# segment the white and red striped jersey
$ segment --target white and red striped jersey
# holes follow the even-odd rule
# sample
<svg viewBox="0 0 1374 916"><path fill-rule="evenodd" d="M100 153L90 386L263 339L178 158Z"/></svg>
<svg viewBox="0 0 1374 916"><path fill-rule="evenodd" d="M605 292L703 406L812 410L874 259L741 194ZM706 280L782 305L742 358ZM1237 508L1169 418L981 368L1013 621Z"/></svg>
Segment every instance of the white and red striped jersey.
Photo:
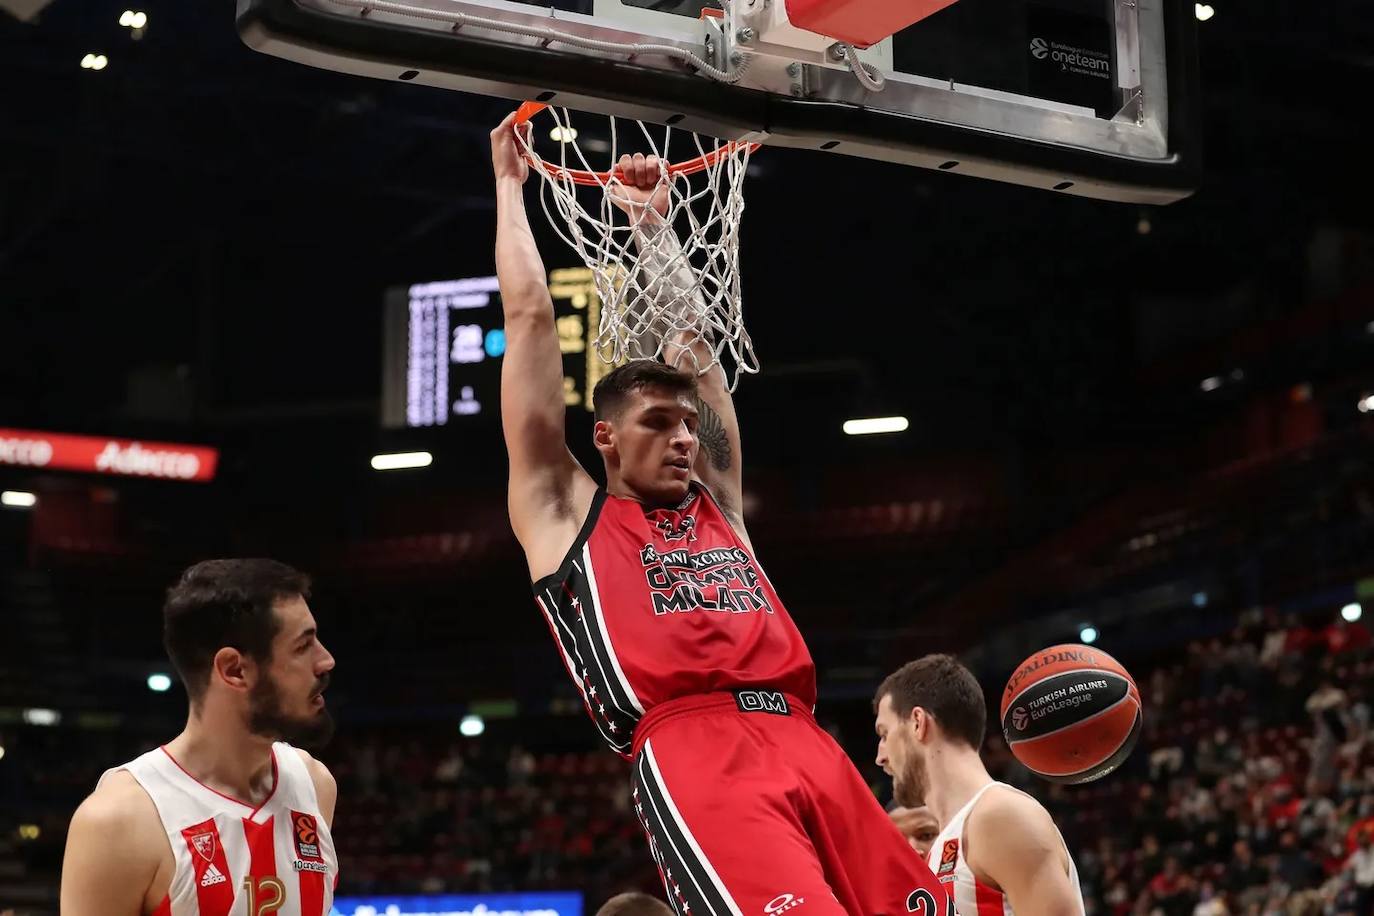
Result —
<svg viewBox="0 0 1374 916"><path fill-rule="evenodd" d="M1019 790L1000 782L991 782L978 791L943 827L928 855L928 864L954 902L959 916L1014 916L1010 903L1002 892L978 880L965 859L967 843L965 824L974 807L988 790L997 787L1022 794ZM1071 854L1065 844L1070 880L1078 901L1077 913L1082 916L1084 908L1079 876Z"/></svg>
<svg viewBox="0 0 1374 916"><path fill-rule="evenodd" d="M106 774L126 769L152 798L170 842L176 865L168 894L153 916L326 916L330 911L339 866L330 832L320 811L313 780L301 755L287 743L275 743L273 747L273 788L265 801L256 807L215 791L192 776L162 747Z"/></svg>

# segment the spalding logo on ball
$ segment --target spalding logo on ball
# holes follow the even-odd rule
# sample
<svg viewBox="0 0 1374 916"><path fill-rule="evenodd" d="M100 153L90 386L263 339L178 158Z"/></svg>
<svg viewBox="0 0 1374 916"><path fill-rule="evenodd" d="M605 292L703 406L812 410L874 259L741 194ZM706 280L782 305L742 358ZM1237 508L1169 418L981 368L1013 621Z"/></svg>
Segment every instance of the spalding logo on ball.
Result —
<svg viewBox="0 0 1374 916"><path fill-rule="evenodd" d="M1015 671L1004 690L1000 711L1003 733L1012 752L1026 767L1047 780L1063 783L1084 783L1103 777L1118 767L1135 747L1142 725L1142 704L1137 686L1129 673L1109 654L1085 645L1067 644L1050 647L1027 658Z"/></svg>

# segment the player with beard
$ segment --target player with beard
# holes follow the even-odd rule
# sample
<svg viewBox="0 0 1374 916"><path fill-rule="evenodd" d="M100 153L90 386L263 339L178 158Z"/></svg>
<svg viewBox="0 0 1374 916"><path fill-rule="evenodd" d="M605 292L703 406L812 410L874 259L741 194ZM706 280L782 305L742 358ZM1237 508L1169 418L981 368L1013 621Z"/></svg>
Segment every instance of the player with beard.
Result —
<svg viewBox="0 0 1374 916"><path fill-rule="evenodd" d="M72 818L63 866L60 907L64 916L203 916L278 913L282 916L323 916L330 911L338 864L329 828L335 808L336 783L324 765L293 745L318 749L332 736L334 725L323 698L335 661L320 641L308 602L309 577L271 559L208 560L189 568L169 591L163 612L165 648L186 689L191 705L185 729L169 743L106 773Z"/></svg>
<svg viewBox="0 0 1374 916"><path fill-rule="evenodd" d="M950 655L935 654L908 663L886 679L875 694L875 728L879 741L876 761L893 779L895 803L911 809L925 804L941 828L929 851L929 865L963 916L1083 916L1084 906L1075 864L1048 812L1033 797L991 778L979 755L986 729L986 706L982 689L971 672Z"/></svg>

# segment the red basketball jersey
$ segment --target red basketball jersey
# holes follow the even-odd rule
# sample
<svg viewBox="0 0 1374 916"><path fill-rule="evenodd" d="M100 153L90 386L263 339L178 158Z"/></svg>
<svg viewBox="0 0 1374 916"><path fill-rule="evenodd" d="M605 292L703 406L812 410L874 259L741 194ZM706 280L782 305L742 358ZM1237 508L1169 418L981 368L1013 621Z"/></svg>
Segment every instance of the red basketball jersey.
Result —
<svg viewBox="0 0 1374 916"><path fill-rule="evenodd" d="M598 491L583 527L558 572L535 583L535 595L567 667L606 743L628 757L635 726L647 708L681 696L761 686L791 694L813 706L816 694L814 665L802 638L760 566L704 487L696 483L677 508L648 510L639 502Z"/></svg>

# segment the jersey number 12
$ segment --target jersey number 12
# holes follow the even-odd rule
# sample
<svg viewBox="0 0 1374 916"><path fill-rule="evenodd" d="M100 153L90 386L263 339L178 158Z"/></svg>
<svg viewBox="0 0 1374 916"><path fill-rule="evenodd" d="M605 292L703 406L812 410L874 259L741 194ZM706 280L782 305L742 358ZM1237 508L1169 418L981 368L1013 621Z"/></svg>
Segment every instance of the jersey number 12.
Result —
<svg viewBox="0 0 1374 916"><path fill-rule="evenodd" d="M272 876L257 878L246 876L243 883L248 902L247 916L269 916L282 908L286 901L286 889L284 884L279 878Z"/></svg>

